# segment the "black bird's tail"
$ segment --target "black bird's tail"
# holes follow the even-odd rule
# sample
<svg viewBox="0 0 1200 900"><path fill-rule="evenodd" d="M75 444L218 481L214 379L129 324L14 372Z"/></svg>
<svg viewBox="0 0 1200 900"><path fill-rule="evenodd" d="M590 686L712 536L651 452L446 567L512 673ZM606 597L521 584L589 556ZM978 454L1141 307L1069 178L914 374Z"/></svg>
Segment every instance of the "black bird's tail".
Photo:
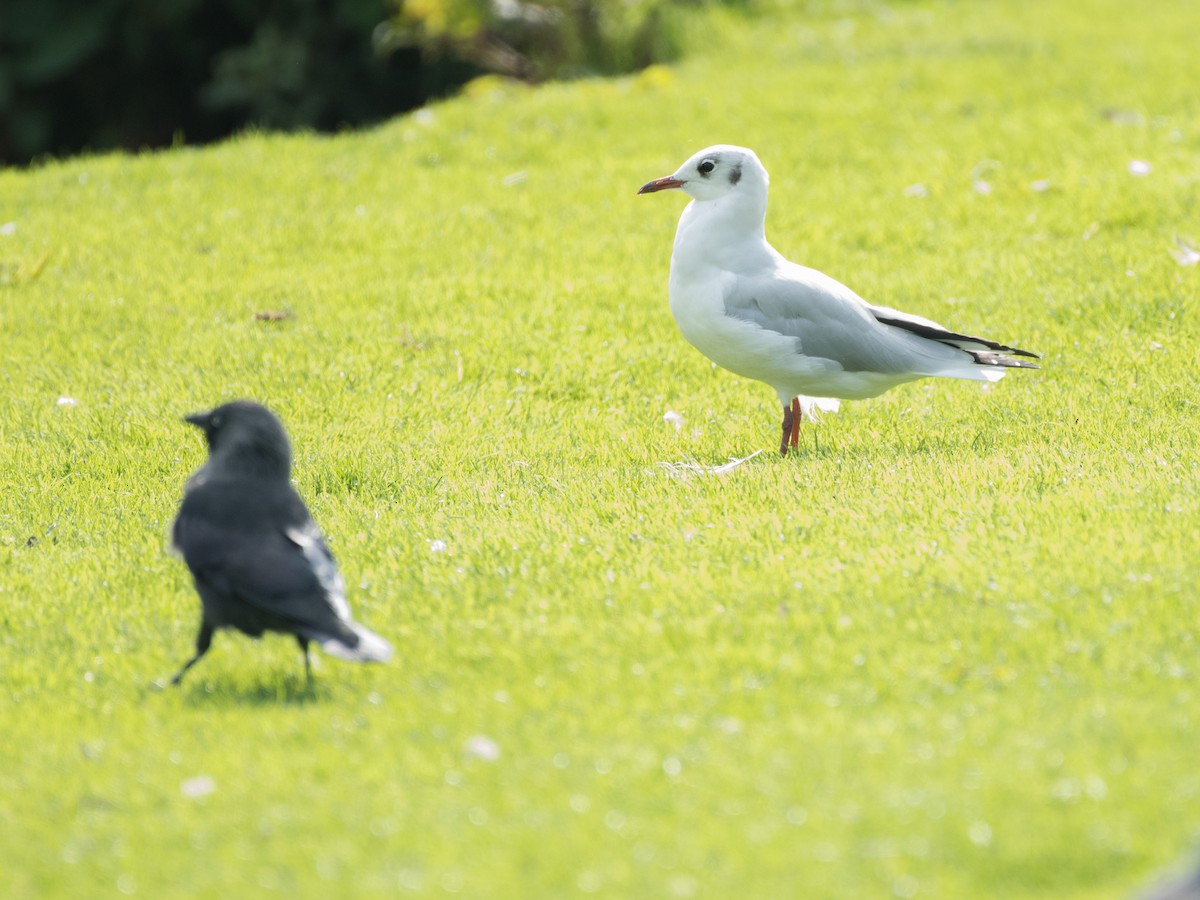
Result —
<svg viewBox="0 0 1200 900"><path fill-rule="evenodd" d="M352 622L347 624L346 635L314 635L312 639L319 643L325 652L340 659L357 662L386 662L392 657L393 649L389 642L361 625Z"/></svg>

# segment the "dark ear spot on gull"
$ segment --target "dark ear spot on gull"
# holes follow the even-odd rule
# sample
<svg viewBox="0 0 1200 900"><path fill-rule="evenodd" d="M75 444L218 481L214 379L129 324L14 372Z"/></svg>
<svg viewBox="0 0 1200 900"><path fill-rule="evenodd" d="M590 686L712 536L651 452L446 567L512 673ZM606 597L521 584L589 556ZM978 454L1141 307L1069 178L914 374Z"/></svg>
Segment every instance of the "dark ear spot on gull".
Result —
<svg viewBox="0 0 1200 900"><path fill-rule="evenodd" d="M742 174L742 169L740 165L736 165L730 172L729 177L729 181L731 185L737 185L741 178Z"/></svg>

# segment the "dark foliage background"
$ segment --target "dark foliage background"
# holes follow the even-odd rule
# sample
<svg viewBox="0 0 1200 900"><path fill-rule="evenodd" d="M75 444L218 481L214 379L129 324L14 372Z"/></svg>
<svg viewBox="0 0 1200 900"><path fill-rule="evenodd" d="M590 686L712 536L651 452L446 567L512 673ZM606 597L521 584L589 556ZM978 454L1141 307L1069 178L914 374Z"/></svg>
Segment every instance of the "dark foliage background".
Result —
<svg viewBox="0 0 1200 900"><path fill-rule="evenodd" d="M674 16L680 8L711 1L745 5L749 0L289 0L0 0L0 162L18 165L86 150L130 149L212 141L243 128L334 130L376 122L446 93L487 70L527 80L627 71L676 55L679 44Z"/></svg>
<svg viewBox="0 0 1200 900"><path fill-rule="evenodd" d="M395 46L382 53L373 46L373 34L395 11L385 0L33 0L0 0L0 160L21 165L44 155L64 155L87 149L162 147L175 141L206 142L247 126L331 130L374 122L445 92L482 70L453 57L425 58L417 47Z"/></svg>

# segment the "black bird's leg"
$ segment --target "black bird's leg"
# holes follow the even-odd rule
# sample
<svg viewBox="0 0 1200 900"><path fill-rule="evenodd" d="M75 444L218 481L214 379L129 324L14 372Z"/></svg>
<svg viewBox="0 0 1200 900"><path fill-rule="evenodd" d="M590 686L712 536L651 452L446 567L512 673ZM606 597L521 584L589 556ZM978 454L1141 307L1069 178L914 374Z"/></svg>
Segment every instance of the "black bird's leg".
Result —
<svg viewBox="0 0 1200 900"><path fill-rule="evenodd" d="M794 400L792 405L784 405L783 410L782 433L780 448L780 452L782 456L786 456L788 451L789 442L792 438L794 429L796 416L793 408L799 404ZM797 446L793 441L792 446Z"/></svg>
<svg viewBox="0 0 1200 900"><path fill-rule="evenodd" d="M311 688L313 684L313 680L309 650L309 639L297 634L296 639L304 655L307 686Z"/></svg>
<svg viewBox="0 0 1200 900"><path fill-rule="evenodd" d="M172 679L172 685L179 685L184 674L189 669L205 655L210 648L214 631L213 627L207 620L202 618L201 626L196 638L196 653L179 671Z"/></svg>

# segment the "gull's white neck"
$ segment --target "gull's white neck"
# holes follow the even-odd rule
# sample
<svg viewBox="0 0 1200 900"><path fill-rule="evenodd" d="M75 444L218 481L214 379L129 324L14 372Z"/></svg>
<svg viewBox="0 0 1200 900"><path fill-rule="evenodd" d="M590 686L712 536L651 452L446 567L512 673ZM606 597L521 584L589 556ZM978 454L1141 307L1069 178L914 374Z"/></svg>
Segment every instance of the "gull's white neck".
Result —
<svg viewBox="0 0 1200 900"><path fill-rule="evenodd" d="M748 191L731 193L717 199L705 201L693 200L683 211L677 228L672 258L672 269L679 267L695 270L711 266L725 271L740 272L760 269L775 262L778 255L765 239L766 190L760 196Z"/></svg>

